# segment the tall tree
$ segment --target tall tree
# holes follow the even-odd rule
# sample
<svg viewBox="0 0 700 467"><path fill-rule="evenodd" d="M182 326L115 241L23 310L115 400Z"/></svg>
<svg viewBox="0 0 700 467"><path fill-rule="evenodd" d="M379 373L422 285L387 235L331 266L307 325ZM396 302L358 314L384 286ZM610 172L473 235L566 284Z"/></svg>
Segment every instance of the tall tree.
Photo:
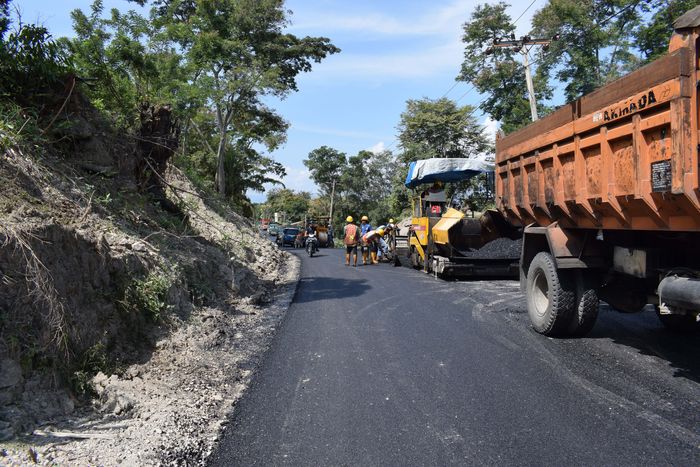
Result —
<svg viewBox="0 0 700 467"><path fill-rule="evenodd" d="M196 2L184 0L156 0L154 15L160 18L163 28L185 53L193 73L191 81L204 93L213 106L218 133L216 185L220 193L226 194L226 148L237 129L234 118L237 113L261 105L261 96L268 95L283 97L297 90L296 78L299 73L311 70L312 63L319 62L328 55L340 52L326 37L298 37L282 32L288 21L283 0L200 0Z"/></svg>
<svg viewBox="0 0 700 467"><path fill-rule="evenodd" d="M673 31L673 24L676 19L689 10L696 6L700 5L700 0L647 0L640 3L641 9L645 16L649 17L648 21L638 27L634 34L636 39L635 44L641 52L645 63L652 61L667 53L670 38Z"/></svg>
<svg viewBox="0 0 700 467"><path fill-rule="evenodd" d="M521 62L520 52L511 48L492 48L494 42L503 39L510 39L516 29L506 11L509 5L503 2L477 5L469 20L463 25L464 59L457 80L471 82L477 91L485 96L480 108L501 124L501 129L508 133L531 122L530 109L524 68ZM547 80L541 77L534 80L536 97L541 114L546 112L544 101L551 97L551 90L547 85Z"/></svg>
<svg viewBox="0 0 700 467"><path fill-rule="evenodd" d="M309 192L302 191L298 192L284 188L276 188L268 191L267 199L264 205L264 211L269 215L275 212L282 212L286 213L287 221L294 222L303 220L305 215L309 210L311 196Z"/></svg>
<svg viewBox="0 0 700 467"><path fill-rule="evenodd" d="M157 41L155 28L149 20L134 11L122 12L113 7L106 16L102 0L94 0L88 14L78 9L71 11L75 38L65 40L72 53L72 58L79 75L93 80L93 84L85 89L96 106L113 117L118 124L129 127L137 123L138 109L143 102L179 104L173 97L180 96L187 79L183 56L174 49L166 47Z"/></svg>
<svg viewBox="0 0 700 467"><path fill-rule="evenodd" d="M471 106L467 105L460 107L452 100L445 98L434 100L425 98L418 100L407 100L406 110L402 113L398 127L399 133L398 139L404 152L403 159L407 162L414 159L423 159L433 157L470 157L492 151L492 147L484 134L484 130L473 115L475 109Z"/></svg>
<svg viewBox="0 0 700 467"><path fill-rule="evenodd" d="M641 0L549 0L547 4L533 16L533 35L549 37L559 34L559 40L553 41L548 51L539 59L538 78L551 77L565 84L564 89L567 101L571 101L615 79L638 66L638 58L634 55L630 40L632 32L641 18L636 7Z"/></svg>
<svg viewBox="0 0 700 467"><path fill-rule="evenodd" d="M322 189L322 194L326 195L330 195L333 190L333 185L338 183L342 174L346 171L348 162L346 154L328 146L322 146L309 153L307 158L303 162L310 172L312 180Z"/></svg>

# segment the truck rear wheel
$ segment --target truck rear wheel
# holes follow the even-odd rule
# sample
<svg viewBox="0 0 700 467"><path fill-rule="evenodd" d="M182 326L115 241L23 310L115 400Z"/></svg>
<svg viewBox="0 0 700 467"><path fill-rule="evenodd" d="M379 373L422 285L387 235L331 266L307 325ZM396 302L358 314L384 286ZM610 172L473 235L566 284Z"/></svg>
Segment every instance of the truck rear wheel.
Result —
<svg viewBox="0 0 700 467"><path fill-rule="evenodd" d="M567 331L571 335L580 337L586 335L593 327L597 319L599 308L599 299L594 280L584 271L577 271L576 282L576 305L570 321L569 327Z"/></svg>
<svg viewBox="0 0 700 467"><path fill-rule="evenodd" d="M529 267L526 286L528 313L533 327L537 332L549 336L562 335L568 333L570 324L576 303L576 292L568 271L558 271L553 258L549 253L540 252L533 259Z"/></svg>

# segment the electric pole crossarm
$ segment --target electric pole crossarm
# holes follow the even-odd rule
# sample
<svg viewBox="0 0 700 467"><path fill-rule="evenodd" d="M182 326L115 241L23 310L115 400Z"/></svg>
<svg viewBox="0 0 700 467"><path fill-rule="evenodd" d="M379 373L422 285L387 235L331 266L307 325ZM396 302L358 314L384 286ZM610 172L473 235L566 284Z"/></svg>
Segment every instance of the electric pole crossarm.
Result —
<svg viewBox="0 0 700 467"><path fill-rule="evenodd" d="M491 48L512 48L519 51L523 56L523 63L525 70L527 88L528 90L532 121L538 120L537 108L529 61L528 52L530 47L539 45L547 48L552 41L558 39L557 35L551 39L537 38L532 38L528 36L524 36L517 40L514 37L510 40L494 40L493 44Z"/></svg>

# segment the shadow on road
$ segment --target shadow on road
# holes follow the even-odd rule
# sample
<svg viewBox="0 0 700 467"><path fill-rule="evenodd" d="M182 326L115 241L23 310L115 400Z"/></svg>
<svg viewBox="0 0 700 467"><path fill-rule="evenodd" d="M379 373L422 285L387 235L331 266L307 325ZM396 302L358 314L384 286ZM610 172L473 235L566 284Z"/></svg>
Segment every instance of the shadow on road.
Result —
<svg viewBox="0 0 700 467"><path fill-rule="evenodd" d="M636 349L640 355L651 356L664 360L674 369L674 376L686 378L700 384L700 361L697 357L700 353L700 336L696 334L677 334L666 329L657 321L655 316L646 316L642 313L631 315L615 315L611 313L602 313L594 329L587 337L595 339L599 338L610 339L617 344Z"/></svg>
<svg viewBox="0 0 700 467"><path fill-rule="evenodd" d="M368 281L364 279L351 279L320 277L308 277L300 280L299 288L295 300L296 303L306 303L320 300L339 299L358 297L366 292Z"/></svg>

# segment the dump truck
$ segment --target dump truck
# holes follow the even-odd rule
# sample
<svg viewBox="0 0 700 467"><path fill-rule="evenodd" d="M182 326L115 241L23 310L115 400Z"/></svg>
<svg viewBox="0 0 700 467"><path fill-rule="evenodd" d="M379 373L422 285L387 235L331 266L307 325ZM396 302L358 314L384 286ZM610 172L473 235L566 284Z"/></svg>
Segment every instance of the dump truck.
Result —
<svg viewBox="0 0 700 467"><path fill-rule="evenodd" d="M673 330L697 330L700 307L700 249L699 120L698 68L700 53L700 6L677 19L667 55L553 112L548 116L497 140L495 175L497 208L512 225L523 228L523 242L519 270L521 285L526 294L529 316L536 331L546 335L584 335L594 326L602 299L621 312L636 312L653 303L662 323Z"/></svg>
<svg viewBox="0 0 700 467"><path fill-rule="evenodd" d="M445 183L465 181L476 175L493 171L493 165L477 158L435 158L411 162L404 185L417 190L413 200L411 225L406 244L411 265L415 268L447 278L492 277L518 277L521 246L519 241L523 230L513 226L496 210L487 211L478 218L469 218L461 211L450 206L445 190ZM405 243L397 236L397 246ZM419 189L432 183L427 189Z"/></svg>

